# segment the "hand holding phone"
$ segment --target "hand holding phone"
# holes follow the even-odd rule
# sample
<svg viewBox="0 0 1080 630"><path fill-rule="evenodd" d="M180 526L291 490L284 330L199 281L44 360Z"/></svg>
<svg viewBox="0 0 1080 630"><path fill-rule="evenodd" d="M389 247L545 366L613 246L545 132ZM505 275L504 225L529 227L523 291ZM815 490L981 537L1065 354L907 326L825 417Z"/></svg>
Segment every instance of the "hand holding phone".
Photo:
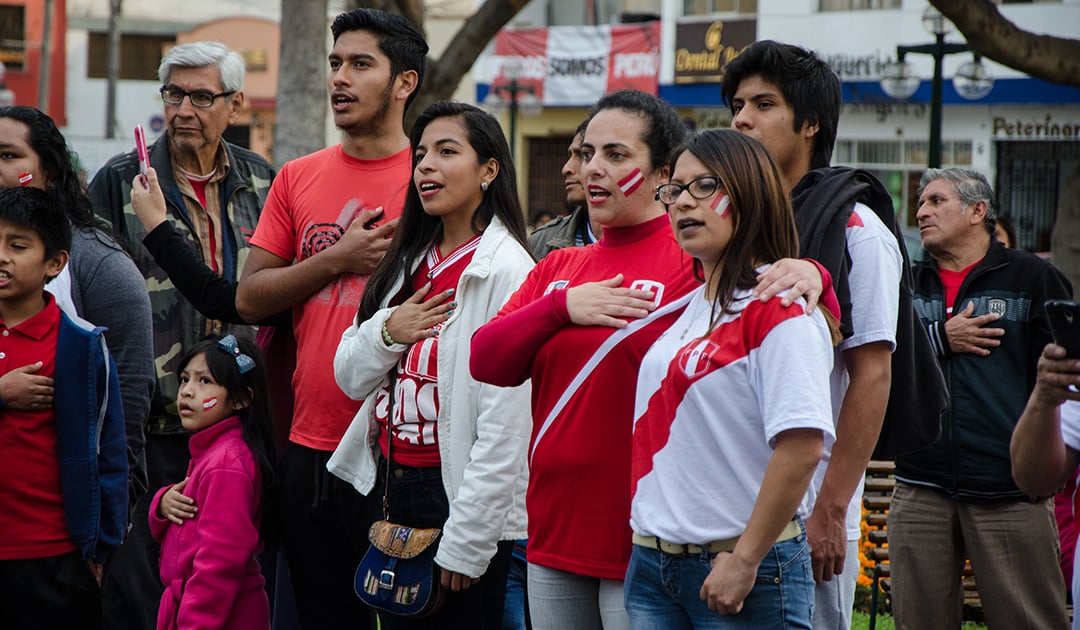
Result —
<svg viewBox="0 0 1080 630"><path fill-rule="evenodd" d="M142 125L136 125L134 129L134 133L137 155L139 162L143 185L147 189L149 189L149 184L146 178L148 174L149 166L148 150L146 144L144 131Z"/></svg>
<svg viewBox="0 0 1080 630"><path fill-rule="evenodd" d="M1068 358L1080 358L1080 303L1067 300L1050 300L1045 303L1046 310L1055 344L1065 347Z"/></svg>

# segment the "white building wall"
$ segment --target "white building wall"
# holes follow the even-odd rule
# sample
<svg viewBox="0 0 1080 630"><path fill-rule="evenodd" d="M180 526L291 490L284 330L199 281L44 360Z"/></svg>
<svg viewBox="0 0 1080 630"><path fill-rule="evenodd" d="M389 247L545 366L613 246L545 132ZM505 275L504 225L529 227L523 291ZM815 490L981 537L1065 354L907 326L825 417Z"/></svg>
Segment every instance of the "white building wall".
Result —
<svg viewBox="0 0 1080 630"><path fill-rule="evenodd" d="M900 10L817 11L818 0L759 0L758 39L773 39L810 48L823 57L839 55L851 58L875 55L882 61L895 60L897 44L933 43L933 36L926 31L921 22L922 13L931 5L925 0L903 0ZM1000 13L1021 28L1035 33L1075 38L1080 34L1080 0L1064 0L1060 3L1006 4L999 5ZM946 57L943 66L945 78L951 77L961 64L971 60L971 55L953 54ZM1024 73L984 59L995 78L1024 77ZM908 57L925 77L932 76L933 60L929 55L916 54ZM945 41L962 42L964 38L954 29ZM876 72L866 78L878 78Z"/></svg>

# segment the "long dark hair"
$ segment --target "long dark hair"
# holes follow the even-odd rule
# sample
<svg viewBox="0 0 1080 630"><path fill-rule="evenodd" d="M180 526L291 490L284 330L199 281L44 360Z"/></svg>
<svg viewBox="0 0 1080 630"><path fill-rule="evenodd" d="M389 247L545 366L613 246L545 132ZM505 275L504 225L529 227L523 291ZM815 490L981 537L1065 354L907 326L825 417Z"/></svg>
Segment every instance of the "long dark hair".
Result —
<svg viewBox="0 0 1080 630"><path fill-rule="evenodd" d="M91 203L75 169L73 156L62 134L48 115L34 108L26 106L2 106L0 110L0 118L8 118L24 124L29 128L28 143L37 156L45 179L46 189L56 200L74 226L80 229L96 228L111 234L109 226L94 214Z"/></svg>
<svg viewBox="0 0 1080 630"><path fill-rule="evenodd" d="M480 234L496 215L526 252L531 251L527 243L527 232L516 183L516 174L506 139L498 122L493 116L472 105L456 102L438 102L429 106L418 116L411 133L410 144L414 156L425 129L433 120L450 117L459 118L466 130L468 142L477 155L479 165L494 159L499 165L498 175L492 180L472 218L473 231ZM397 295L390 300L392 304L403 302L412 292L414 270L412 264L442 238L442 219L425 213L418 191L410 179L402 214L397 229L387 252L367 282L359 308L358 321L369 319L381 306L382 300L388 295L398 277L404 275L405 281Z"/></svg>
<svg viewBox="0 0 1080 630"><path fill-rule="evenodd" d="M711 331L719 317L731 307L736 290L753 288L756 284L756 266L798 256L798 239L791 203L778 168L768 152L759 141L731 129L710 129L698 133L673 152L670 162L672 173L680 156L688 151L720 179L720 187L729 197L734 229L725 251L712 269L703 269L700 261L695 260L694 271L699 280L710 281L719 274L713 313L709 327Z"/></svg>
<svg viewBox="0 0 1080 630"><path fill-rule="evenodd" d="M211 335L198 342L185 353L180 361L177 373L182 372L194 357L203 354L209 371L215 381L225 389L231 402L246 404L235 414L240 417L243 438L253 455L262 475L262 492L261 505L262 523L260 527L265 545L277 533L274 527L277 490L275 433L270 405L265 365L261 350L252 342L243 338L235 337L239 351L254 361L254 367L246 373L241 374L236 357L219 343L223 337L219 335Z"/></svg>

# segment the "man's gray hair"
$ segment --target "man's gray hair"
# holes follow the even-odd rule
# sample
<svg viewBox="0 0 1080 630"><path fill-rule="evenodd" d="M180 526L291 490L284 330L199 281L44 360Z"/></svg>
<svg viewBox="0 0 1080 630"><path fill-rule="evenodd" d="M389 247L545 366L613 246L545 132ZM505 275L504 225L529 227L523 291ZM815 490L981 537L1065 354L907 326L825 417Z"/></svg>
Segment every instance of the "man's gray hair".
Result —
<svg viewBox="0 0 1080 630"><path fill-rule="evenodd" d="M954 191L965 207L973 205L981 201L986 201L987 211L984 223L989 233L993 235L996 223L996 207L993 190L987 179L983 174L972 169L955 168L937 169L933 168L926 170L922 176L917 192L917 197L921 198L926 187L935 180L943 179L951 183Z"/></svg>
<svg viewBox="0 0 1080 630"><path fill-rule="evenodd" d="M242 91L245 72L245 63L243 57L220 42L212 41L200 41L172 47L163 57L158 69L158 77L163 85L168 85L171 73L175 68L199 68L213 66L218 68L223 91Z"/></svg>

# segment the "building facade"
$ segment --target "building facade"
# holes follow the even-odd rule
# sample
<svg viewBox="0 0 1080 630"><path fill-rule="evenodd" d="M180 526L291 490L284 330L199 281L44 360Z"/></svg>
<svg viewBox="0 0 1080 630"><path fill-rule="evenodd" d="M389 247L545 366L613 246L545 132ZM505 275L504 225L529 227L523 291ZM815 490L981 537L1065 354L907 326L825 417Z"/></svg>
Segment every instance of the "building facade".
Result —
<svg viewBox="0 0 1080 630"><path fill-rule="evenodd" d="M921 23L927 0L665 0L608 10L605 19L635 21L651 16L661 19L658 93L677 108L692 129L730 125L730 112L718 101L723 66L751 41L770 39L801 45L825 58L841 78L844 102L833 163L864 167L877 173L892 191L903 224L914 225L915 187L928 162L932 58L928 55L908 54L923 80L912 98L901 100L887 97L881 86L882 69L897 59L897 47L934 41ZM995 81L990 93L971 101L959 95L951 80L961 65L973 61L971 53L948 55L944 60L942 165L969 167L988 174L998 193L1001 211L1017 224L1019 245L1034 251L1048 251L1056 210L1068 182L1080 176L1080 89L1048 83L983 59ZM519 158L528 174L529 208L556 204L561 187L558 172L571 131L587 113L590 102L577 107L548 107L540 117L519 119ZM1080 15L1080 0L1004 2L999 5L1004 16L1024 30L1076 39ZM514 24L535 27L549 5L533 1ZM483 101L494 74L490 66L477 64L477 99ZM948 42L964 42L956 31L945 37Z"/></svg>

